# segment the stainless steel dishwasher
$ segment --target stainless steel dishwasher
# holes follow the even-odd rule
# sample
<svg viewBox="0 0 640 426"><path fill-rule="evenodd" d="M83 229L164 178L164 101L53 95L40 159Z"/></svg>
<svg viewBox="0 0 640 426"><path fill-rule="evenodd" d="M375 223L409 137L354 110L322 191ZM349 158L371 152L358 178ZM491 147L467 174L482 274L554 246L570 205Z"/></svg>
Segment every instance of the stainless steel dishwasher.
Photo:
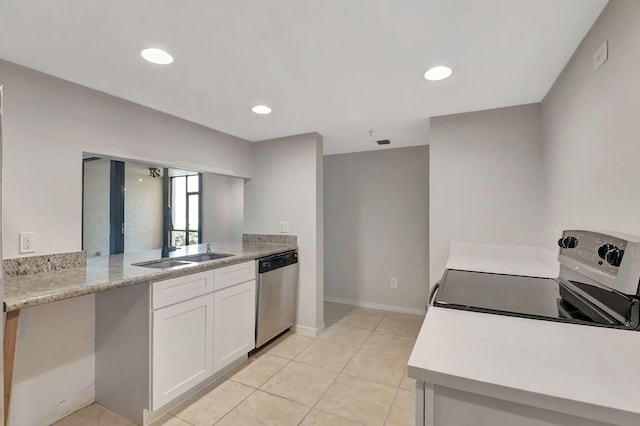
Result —
<svg viewBox="0 0 640 426"><path fill-rule="evenodd" d="M257 283L256 341L256 348L260 347L277 335L294 325L297 301L298 279L298 254L296 250L257 259L258 278Z"/></svg>

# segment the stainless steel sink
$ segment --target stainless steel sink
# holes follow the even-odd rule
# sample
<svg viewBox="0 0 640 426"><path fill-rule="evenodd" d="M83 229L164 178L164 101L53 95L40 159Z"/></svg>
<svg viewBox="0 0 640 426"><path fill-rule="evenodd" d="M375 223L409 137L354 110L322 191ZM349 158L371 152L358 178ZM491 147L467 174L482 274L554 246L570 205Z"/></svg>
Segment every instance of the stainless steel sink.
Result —
<svg viewBox="0 0 640 426"><path fill-rule="evenodd" d="M133 265L138 266L150 268L165 269L183 266L193 265L194 262L174 260L162 260L160 261L154 261L135 264Z"/></svg>
<svg viewBox="0 0 640 426"><path fill-rule="evenodd" d="M170 259L159 260L137 263L132 265L136 266L160 269L166 269L187 266L199 263L223 258L231 256L233 254L219 253L203 253Z"/></svg>
<svg viewBox="0 0 640 426"><path fill-rule="evenodd" d="M203 253L201 254L186 256L179 258L191 262L202 262L214 260L232 256L232 254L218 253Z"/></svg>

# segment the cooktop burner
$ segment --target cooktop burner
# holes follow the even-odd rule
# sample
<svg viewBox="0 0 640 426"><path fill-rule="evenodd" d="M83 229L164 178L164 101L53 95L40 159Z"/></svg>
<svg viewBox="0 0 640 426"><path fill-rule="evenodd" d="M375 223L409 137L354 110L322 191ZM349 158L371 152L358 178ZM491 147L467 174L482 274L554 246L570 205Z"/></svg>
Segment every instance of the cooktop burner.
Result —
<svg viewBox="0 0 640 426"><path fill-rule="evenodd" d="M434 305L452 305L448 307L473 308L485 310L553 318L559 317L557 306L557 301L560 297L559 283L553 279L517 276L489 273L454 270L447 270L443 278L435 299Z"/></svg>
<svg viewBox="0 0 640 426"><path fill-rule="evenodd" d="M434 306L481 312L565 322L621 328L628 328L628 317L621 321L600 310L575 294L570 288L556 279L518 276L491 273L455 270L446 270L433 303Z"/></svg>

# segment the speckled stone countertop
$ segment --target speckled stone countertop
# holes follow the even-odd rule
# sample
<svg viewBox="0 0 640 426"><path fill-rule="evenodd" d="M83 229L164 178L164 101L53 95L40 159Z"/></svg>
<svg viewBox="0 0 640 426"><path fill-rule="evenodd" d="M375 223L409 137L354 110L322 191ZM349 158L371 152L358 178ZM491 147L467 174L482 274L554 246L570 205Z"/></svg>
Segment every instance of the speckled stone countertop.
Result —
<svg viewBox="0 0 640 426"><path fill-rule="evenodd" d="M232 254L231 256L220 259L166 269L157 269L131 265L135 263L146 262L161 259L161 250L152 250L135 253L87 258L85 267L72 268L23 276L4 278L4 302L5 312L99 292L114 288L145 282L151 282L218 268L298 248L293 244L212 243L212 252ZM171 259L206 252L206 243L181 248L169 254Z"/></svg>

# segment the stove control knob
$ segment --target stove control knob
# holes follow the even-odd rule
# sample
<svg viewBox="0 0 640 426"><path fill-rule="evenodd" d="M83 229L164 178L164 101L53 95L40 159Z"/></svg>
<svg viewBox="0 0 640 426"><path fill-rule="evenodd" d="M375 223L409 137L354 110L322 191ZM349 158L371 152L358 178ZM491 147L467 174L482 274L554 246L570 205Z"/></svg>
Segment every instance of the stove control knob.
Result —
<svg viewBox="0 0 640 426"><path fill-rule="evenodd" d="M618 248L611 244L604 244L598 248L598 256L602 259L606 259L606 258L607 253L611 250L616 249Z"/></svg>
<svg viewBox="0 0 640 426"><path fill-rule="evenodd" d="M623 258L624 250L623 250L616 248L612 248L614 249L609 250L606 255L606 261L613 266L617 267L620 266L622 258Z"/></svg>
<svg viewBox="0 0 640 426"><path fill-rule="evenodd" d="M558 244L563 248L567 248L572 249L578 246L578 239L574 237L570 236L567 236L559 241Z"/></svg>

